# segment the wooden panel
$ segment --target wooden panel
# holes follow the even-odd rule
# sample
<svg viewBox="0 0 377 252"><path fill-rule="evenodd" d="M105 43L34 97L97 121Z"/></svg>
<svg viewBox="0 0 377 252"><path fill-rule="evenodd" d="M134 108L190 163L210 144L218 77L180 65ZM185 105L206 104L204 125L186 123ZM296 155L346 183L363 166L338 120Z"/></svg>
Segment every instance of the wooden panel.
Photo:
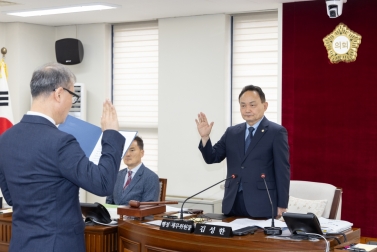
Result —
<svg viewBox="0 0 377 252"><path fill-rule="evenodd" d="M120 237L119 240L119 251L122 252L139 252L141 251L141 247L140 243L127 239L123 237Z"/></svg>
<svg viewBox="0 0 377 252"><path fill-rule="evenodd" d="M158 247L145 245L144 248L145 248L144 251L149 252L180 252L176 250L171 250Z"/></svg>
<svg viewBox="0 0 377 252"><path fill-rule="evenodd" d="M85 236L86 252L117 252L118 246L117 244L118 240L118 236L117 232L118 228L117 226L105 226L96 225L92 226L85 226ZM8 252L11 235L11 230L12 220L11 216L5 216L0 215L0 252Z"/></svg>
<svg viewBox="0 0 377 252"><path fill-rule="evenodd" d="M317 242L303 241L299 242L295 241L271 239L264 235L263 230L258 230L254 235L238 236L227 238L216 237L160 230L157 226L145 225L142 222L134 220L126 220L118 226L118 233L119 241L123 243L121 247L128 250L120 250L120 252L129 251L136 251L140 248L142 252L149 251L153 252L162 251L167 252L171 251L189 252L193 251L210 252L234 252L257 251L288 251L295 252L314 251L323 252L326 246L325 241L321 240ZM360 229L355 229L346 233L348 241L353 242L359 242L360 236ZM339 244L333 239L329 239L330 245L332 249ZM341 239L342 235L337 238Z"/></svg>
<svg viewBox="0 0 377 252"><path fill-rule="evenodd" d="M9 245L11 237L11 230L12 222L11 215L8 215L0 214L0 252L7 252L9 248Z"/></svg>

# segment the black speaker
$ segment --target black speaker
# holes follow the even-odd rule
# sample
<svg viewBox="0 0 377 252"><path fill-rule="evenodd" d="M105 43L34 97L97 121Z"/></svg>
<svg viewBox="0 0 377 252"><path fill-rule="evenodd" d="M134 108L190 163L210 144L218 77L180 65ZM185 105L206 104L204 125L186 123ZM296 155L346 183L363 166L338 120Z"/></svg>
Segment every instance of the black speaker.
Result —
<svg viewBox="0 0 377 252"><path fill-rule="evenodd" d="M81 63L83 59L84 53L84 51L82 43L80 40L72 38L67 38L65 39L61 39L56 41L55 44L55 49L57 62L66 65L73 65Z"/></svg>

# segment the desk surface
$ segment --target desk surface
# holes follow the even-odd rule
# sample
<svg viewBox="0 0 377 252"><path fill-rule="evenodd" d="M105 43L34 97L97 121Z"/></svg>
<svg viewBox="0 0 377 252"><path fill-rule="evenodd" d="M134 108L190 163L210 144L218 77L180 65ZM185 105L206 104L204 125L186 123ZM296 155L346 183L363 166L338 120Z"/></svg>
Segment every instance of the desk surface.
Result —
<svg viewBox="0 0 377 252"><path fill-rule="evenodd" d="M155 251L180 251L223 252L260 251L295 251L299 252L306 251L325 251L326 244L324 240L320 240L316 242L306 241L294 241L273 239L266 236L260 228L254 235L236 236L229 238L216 237L200 235L161 230L157 226L147 225L142 222L134 220L126 220L118 226L118 251L131 251L133 252L146 251L150 252ZM348 241L358 242L360 238L360 229L355 229L346 233ZM338 244L334 239L330 239L330 246L332 250ZM343 237L341 236L338 238L343 242Z"/></svg>

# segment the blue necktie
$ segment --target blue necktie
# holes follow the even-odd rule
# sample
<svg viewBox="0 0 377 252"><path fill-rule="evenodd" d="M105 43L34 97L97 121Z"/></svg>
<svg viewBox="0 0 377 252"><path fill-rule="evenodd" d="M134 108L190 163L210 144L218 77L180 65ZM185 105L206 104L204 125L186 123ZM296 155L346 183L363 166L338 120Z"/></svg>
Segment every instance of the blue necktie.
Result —
<svg viewBox="0 0 377 252"><path fill-rule="evenodd" d="M248 130L249 130L249 134L245 140L245 154L251 142L252 137L253 139L253 134L251 133L255 130L254 129L253 127L249 127Z"/></svg>
<svg viewBox="0 0 377 252"><path fill-rule="evenodd" d="M252 134L254 130L254 128L253 127L249 127L248 130L249 130L249 134L245 140L245 154L251 142L252 137L253 139L253 134ZM239 189L238 187L238 192L242 191L243 190L242 186L242 182L240 180Z"/></svg>

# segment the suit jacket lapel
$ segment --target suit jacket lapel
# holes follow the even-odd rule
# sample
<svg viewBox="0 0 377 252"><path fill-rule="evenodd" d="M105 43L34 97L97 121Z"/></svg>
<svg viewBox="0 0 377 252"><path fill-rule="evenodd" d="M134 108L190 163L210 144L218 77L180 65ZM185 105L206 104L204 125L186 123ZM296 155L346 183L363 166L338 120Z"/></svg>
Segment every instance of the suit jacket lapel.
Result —
<svg viewBox="0 0 377 252"><path fill-rule="evenodd" d="M249 147L246 153L245 154L243 161L252 151L256 146L258 142L262 139L264 135L268 130L268 126L269 122L267 118L265 117L264 117L257 129L252 139Z"/></svg>
<svg viewBox="0 0 377 252"><path fill-rule="evenodd" d="M235 136L237 143L241 143L239 144L237 144L239 150L237 152L241 156L238 158L242 159L245 151L245 139L246 123L244 124L240 124L235 135Z"/></svg>

